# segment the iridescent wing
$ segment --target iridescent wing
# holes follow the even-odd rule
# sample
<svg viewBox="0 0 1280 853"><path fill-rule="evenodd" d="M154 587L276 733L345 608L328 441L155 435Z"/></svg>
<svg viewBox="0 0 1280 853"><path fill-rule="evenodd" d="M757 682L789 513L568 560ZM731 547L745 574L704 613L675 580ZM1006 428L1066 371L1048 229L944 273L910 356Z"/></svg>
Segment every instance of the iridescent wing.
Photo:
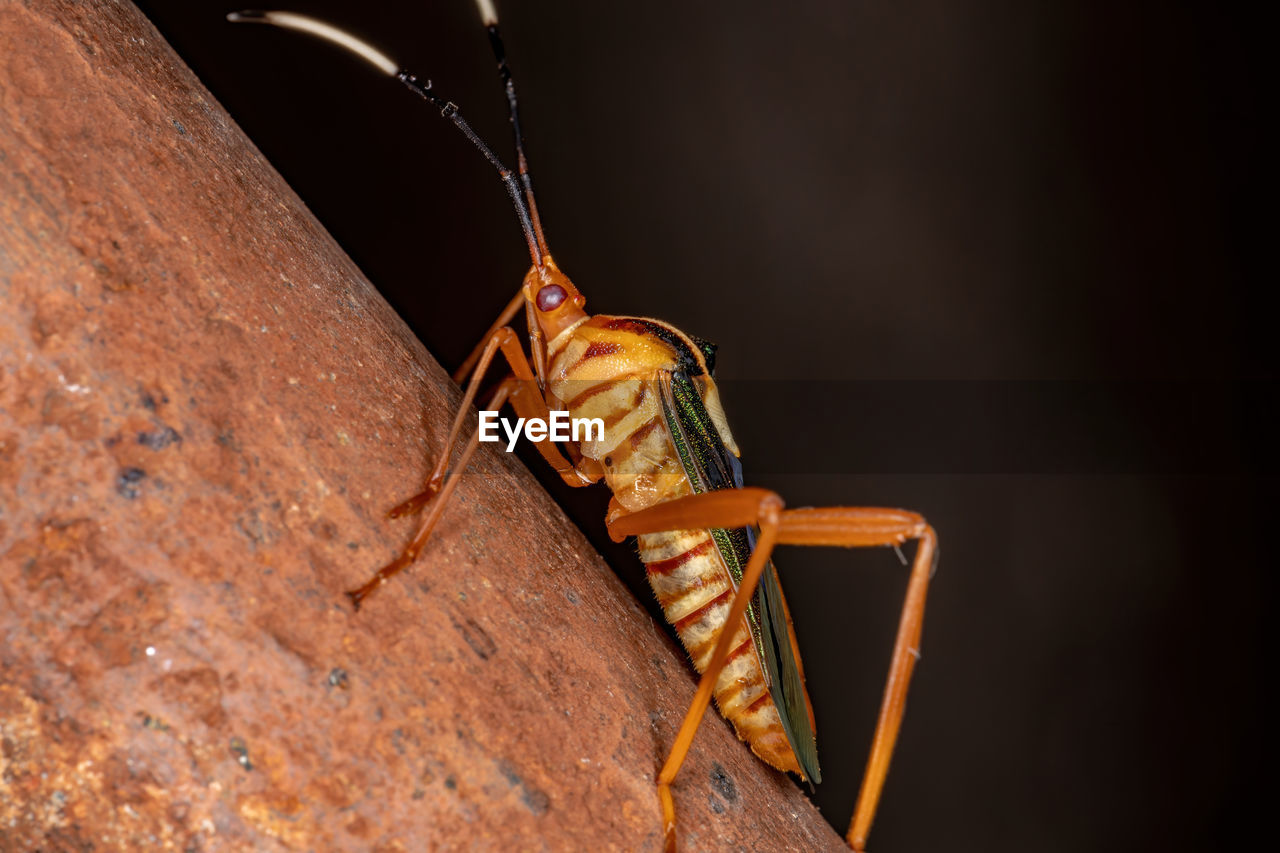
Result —
<svg viewBox="0 0 1280 853"><path fill-rule="evenodd" d="M811 711L776 569L771 562L766 566L746 614L755 646L784 729L806 779L813 783L821 782ZM696 493L743 487L740 460L726 448L705 406L696 381L683 369L662 372L659 383L664 416L683 469ZM741 581L742 574L755 547L756 530L751 527L728 529L713 529L709 531L737 586Z"/></svg>

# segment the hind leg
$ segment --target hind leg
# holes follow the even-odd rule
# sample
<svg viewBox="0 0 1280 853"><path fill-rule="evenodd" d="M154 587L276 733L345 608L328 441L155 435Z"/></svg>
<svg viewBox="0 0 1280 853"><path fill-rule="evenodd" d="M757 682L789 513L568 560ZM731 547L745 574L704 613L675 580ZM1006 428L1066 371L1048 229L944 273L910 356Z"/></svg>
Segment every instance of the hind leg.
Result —
<svg viewBox="0 0 1280 853"><path fill-rule="evenodd" d="M839 507L784 510L781 497L767 490L750 488L706 493L667 502L633 514L613 514L608 523L610 535L618 541L630 535L688 528L733 528L756 524L761 532L725 621L727 627L740 623L763 570L776 544L858 547L895 546L914 538L919 542L908 583L881 708L858 801L846 839L854 850L863 851L880 797L905 709L906 694L919 649L927 587L936 556L936 534L919 514L893 509ZM729 653L734 631L722 630L711 660L656 781L663 810L666 849L674 852L676 819L670 786L686 756Z"/></svg>

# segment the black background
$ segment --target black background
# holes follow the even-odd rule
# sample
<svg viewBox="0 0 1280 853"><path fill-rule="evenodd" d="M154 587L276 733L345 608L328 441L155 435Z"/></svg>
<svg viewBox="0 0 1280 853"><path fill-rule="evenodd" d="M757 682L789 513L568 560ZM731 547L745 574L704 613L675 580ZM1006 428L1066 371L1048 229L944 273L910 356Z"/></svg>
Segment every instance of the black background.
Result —
<svg viewBox="0 0 1280 853"><path fill-rule="evenodd" d="M1267 546L1274 523L1259 507L1275 484L1271 425L1260 412L1274 394L1269 314L1258 301L1264 204L1260 175L1262 24L1214 6L1059 3L508 3L499 9L519 91L538 196L554 254L597 312L657 316L721 345L718 375L750 483L777 488L791 505L880 504L921 510L939 530L942 553L909 711L872 840L878 850L1226 850L1259 828L1272 800L1264 782L1274 750L1262 693L1269 673L1262 635L1276 561ZM504 192L489 167L431 110L357 61L294 33L224 23L227 2L150 1L141 6L446 367L456 366L516 288L529 262ZM779 555L816 708L825 779L815 800L843 832L861 776L906 573L892 554L786 550ZM435 85L509 161L506 115L488 47L471 4L298 2L289 6L356 30ZM604 489L560 497L592 540L603 545ZM606 553L647 603L642 569L626 547Z"/></svg>

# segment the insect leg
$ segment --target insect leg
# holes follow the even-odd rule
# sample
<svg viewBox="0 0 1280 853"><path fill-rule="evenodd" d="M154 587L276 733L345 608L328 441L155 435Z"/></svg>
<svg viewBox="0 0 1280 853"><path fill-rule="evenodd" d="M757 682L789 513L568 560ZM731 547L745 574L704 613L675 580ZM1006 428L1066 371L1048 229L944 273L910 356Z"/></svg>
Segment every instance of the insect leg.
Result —
<svg viewBox="0 0 1280 853"><path fill-rule="evenodd" d="M389 511L390 518L396 518L418 510L432 499L439 491L448 469L452 449L464 422L469 414L480 384L496 353L501 349L509 362L514 366L517 361L525 361L514 332L509 328L501 328L486 336L478 361L444 446L422 492ZM490 405L494 404L495 400L490 400Z"/></svg>
<svg viewBox="0 0 1280 853"><path fill-rule="evenodd" d="M512 393L512 403L521 417L548 417L548 411L537 390L536 381L514 331L508 327L501 327L486 336L461 405L441 454L422 492L389 511L390 518L397 518L421 509L437 494L447 472L452 448L468 415L482 379L488 370L496 354L500 351L512 369L515 379L522 383L527 382L533 386L530 393ZM537 445L542 454L557 472L572 485L580 485L580 480L573 468L550 443L540 441ZM493 408L492 401L486 408Z"/></svg>
<svg viewBox="0 0 1280 853"><path fill-rule="evenodd" d="M471 437L461 454L457 466L442 488L425 492L395 509L400 510L421 499L412 509L419 508L433 497L437 498L411 542L395 560L381 568L363 585L346 593L357 610L365 598L390 578L413 563L424 546L447 505L449 499L468 463L480 443L478 429ZM502 406L519 382L513 375L502 382L487 401L487 407ZM443 459L447 460L449 456L447 447ZM465 405L462 410L465 414L469 407Z"/></svg>
<svg viewBox="0 0 1280 853"><path fill-rule="evenodd" d="M914 538L919 542L902 610L879 717L857 805L846 839L854 851L864 849L904 713L906 695L919 648L927 587L936 556L936 534L919 514L893 509L836 507L783 510L780 497L764 489L746 488L705 493L667 502L630 515L612 514L607 522L611 537L618 541L629 535L695 527L728 528L759 524L761 534L732 603L725 626L738 625L775 544L816 545L852 547L895 546ZM663 806L668 849L674 849L674 812L669 786L684 759L726 659L734 631L722 630L715 650L657 781Z"/></svg>
<svg viewBox="0 0 1280 853"><path fill-rule="evenodd" d="M611 537L618 541L629 535L693 527L738 527L750 523L759 523L760 533L756 547L745 569L724 626L736 626L742 622L746 609L775 543L783 504L776 494L760 489L711 492L661 504L634 514L609 517L607 524ZM673 853L676 848L676 818L670 787L686 756L728 655L736 631L722 629L709 664L700 680L696 694L686 714L657 779L657 785L664 818L664 850Z"/></svg>
<svg viewBox="0 0 1280 853"><path fill-rule="evenodd" d="M909 539L919 540L906 592L878 720L859 796L846 838L852 849L863 851L873 821L905 710L906 697L912 672L918 658L927 588L936 561L937 541L935 533L922 516L900 510L861 508L819 508L791 510L785 513L778 542L787 544L845 546L899 545Z"/></svg>
<svg viewBox="0 0 1280 853"><path fill-rule="evenodd" d="M472 376L444 447L423 492L392 509L389 515L394 518L417 511L429 503L433 504L411 543L398 558L382 568L363 586L347 593L357 607L371 592L414 561L428 539L479 442L479 430L473 434L455 466L449 468L452 449L466 418L473 412L472 405L481 382L497 353L502 353L514 373L501 383L486 403L485 409L496 409L509 400L520 416L546 418L549 414L529 364L512 329L504 327L488 337ZM585 485L591 481L579 473L550 442L537 442L535 446L568 484L575 486Z"/></svg>
<svg viewBox="0 0 1280 853"><path fill-rule="evenodd" d="M520 289L494 322L481 340L475 347L465 360L452 375L454 382L461 384L474 368L490 338L503 327L508 325L525 304L524 289Z"/></svg>

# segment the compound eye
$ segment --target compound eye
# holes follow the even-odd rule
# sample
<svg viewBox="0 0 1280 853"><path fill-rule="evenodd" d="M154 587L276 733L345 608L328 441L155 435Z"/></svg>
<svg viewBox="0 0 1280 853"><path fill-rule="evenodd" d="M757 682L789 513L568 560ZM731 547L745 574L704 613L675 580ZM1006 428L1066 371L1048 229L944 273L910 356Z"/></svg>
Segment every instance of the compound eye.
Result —
<svg viewBox="0 0 1280 853"><path fill-rule="evenodd" d="M543 312L549 312L560 306L564 302L567 297L567 292L560 286L555 284L551 284L542 287L538 292L536 298L536 304L538 309Z"/></svg>

